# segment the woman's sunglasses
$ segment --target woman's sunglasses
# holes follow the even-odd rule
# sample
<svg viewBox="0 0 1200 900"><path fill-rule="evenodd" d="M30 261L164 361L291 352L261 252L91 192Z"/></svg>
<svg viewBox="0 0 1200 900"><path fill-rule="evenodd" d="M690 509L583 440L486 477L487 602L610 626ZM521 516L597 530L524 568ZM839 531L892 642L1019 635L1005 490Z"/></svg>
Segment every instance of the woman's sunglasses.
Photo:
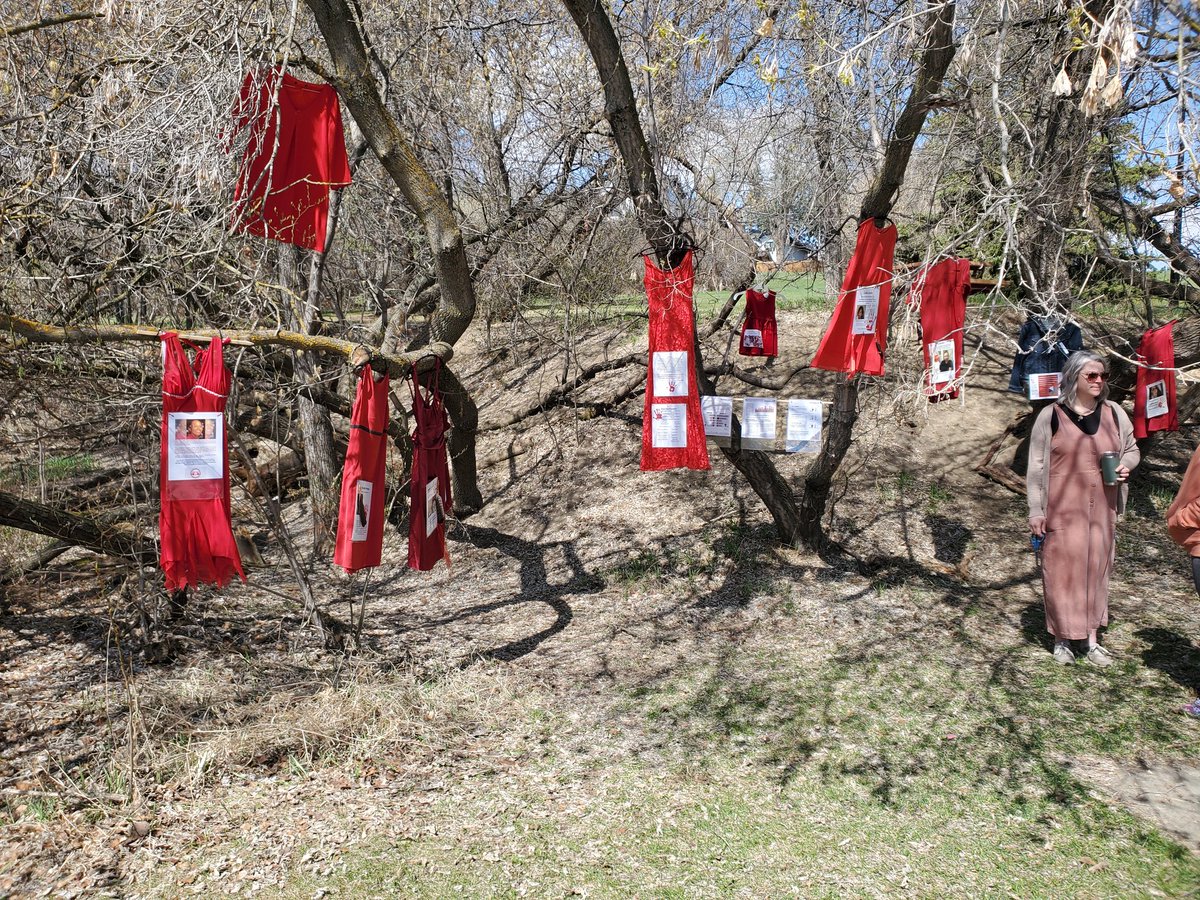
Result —
<svg viewBox="0 0 1200 900"><path fill-rule="evenodd" d="M1089 373L1085 373L1083 377L1089 382L1106 381L1108 377L1107 373L1100 373L1093 372Z"/></svg>

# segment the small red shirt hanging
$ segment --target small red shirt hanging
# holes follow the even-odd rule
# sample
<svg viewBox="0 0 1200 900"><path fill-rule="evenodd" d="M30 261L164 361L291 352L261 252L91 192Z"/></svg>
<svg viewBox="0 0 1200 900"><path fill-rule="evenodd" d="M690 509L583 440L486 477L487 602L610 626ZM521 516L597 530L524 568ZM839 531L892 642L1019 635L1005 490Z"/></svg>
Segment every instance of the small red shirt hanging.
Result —
<svg viewBox="0 0 1200 900"><path fill-rule="evenodd" d="M223 341L214 338L206 350L197 351L193 367L175 333L161 334L163 361L163 412L160 457L160 561L168 591L208 583L225 586L235 574L246 581L231 526L231 508L224 412L231 379L223 358Z"/></svg>
<svg viewBox="0 0 1200 900"><path fill-rule="evenodd" d="M761 292L754 289L745 291L746 311L741 332L739 351L740 355L775 357L778 352L775 292L771 290Z"/></svg>
<svg viewBox="0 0 1200 900"><path fill-rule="evenodd" d="M348 447L344 466L334 562L349 572L380 565L384 530L385 472L389 418L389 378L386 374L377 382L368 363L359 374L355 400L352 412Z"/></svg>
<svg viewBox="0 0 1200 900"><path fill-rule="evenodd" d="M1176 396L1175 356L1173 346L1173 321L1155 329L1147 330L1142 337L1137 354L1138 367L1136 381L1133 422L1135 438L1144 438L1156 431L1175 431L1179 430Z"/></svg>
<svg viewBox="0 0 1200 900"><path fill-rule="evenodd" d="M442 558L450 563L445 539L445 522L452 510L451 488L446 445L446 434L449 424L438 385L441 364L440 359L435 362L432 378L425 388L421 388L415 363L410 374L410 385L413 397L414 430L412 436L414 449L410 487L410 518L408 563L410 568L421 571L431 570Z"/></svg>
<svg viewBox="0 0 1200 900"><path fill-rule="evenodd" d="M645 281L649 312L649 359L644 411L641 470L653 471L675 468L709 469L710 465L694 370L693 254L689 250L678 266L666 271L660 270L649 256L645 257Z"/></svg>
<svg viewBox="0 0 1200 900"><path fill-rule="evenodd" d="M970 288L970 261L966 259L945 259L921 270L916 276L908 302L919 302L922 339L926 370L925 392L931 402L958 397L958 380L961 374L966 301Z"/></svg>
<svg viewBox="0 0 1200 900"><path fill-rule="evenodd" d="M876 226L874 219L868 219L860 225L855 249L842 284L838 303L812 362L812 367L855 374L882 375L884 371L884 353L886 346L894 251L897 235L895 225L888 221L882 228Z"/></svg>
<svg viewBox="0 0 1200 900"><path fill-rule="evenodd" d="M331 86L306 82L275 69L250 71L245 77L235 115L235 134L249 128L249 134L234 195L234 229L323 252L325 248L330 190L351 184L338 96Z"/></svg>

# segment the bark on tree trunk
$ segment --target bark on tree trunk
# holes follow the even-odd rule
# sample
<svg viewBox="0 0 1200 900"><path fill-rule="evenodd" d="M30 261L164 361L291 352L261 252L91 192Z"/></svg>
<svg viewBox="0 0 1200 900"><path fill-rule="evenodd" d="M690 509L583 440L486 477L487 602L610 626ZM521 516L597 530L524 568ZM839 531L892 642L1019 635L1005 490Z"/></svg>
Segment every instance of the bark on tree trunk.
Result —
<svg viewBox="0 0 1200 900"><path fill-rule="evenodd" d="M337 463L332 425L328 410L316 403L301 390L296 401L297 417L302 436L313 522L313 553L318 556L328 556L333 546L340 495L339 488L340 468ZM293 327L301 333L313 333L317 315L314 295L320 288L302 277L302 255L298 247L283 243L279 249L279 280L285 293L284 306L293 310ZM315 360L310 354L298 353L294 355L293 366L296 380L303 386L314 386L320 384L320 372Z"/></svg>
<svg viewBox="0 0 1200 900"><path fill-rule="evenodd" d="M429 342L455 345L476 315L476 298L462 234L449 202L400 131L399 125L386 107L372 74L372 62L357 21L346 0L305 0L325 41L334 69L330 79L371 149L422 223L432 253L441 299L429 322ZM474 455L474 403L459 384L460 400L453 406L446 404L456 430L464 440L455 472L464 501L479 497L474 460L461 459L462 452Z"/></svg>
<svg viewBox="0 0 1200 900"><path fill-rule="evenodd" d="M447 442L452 480L452 493L455 517L462 519L479 510L483 503L477 480L476 437L478 426L478 408L455 374L448 367L442 367L439 380L444 403L452 425Z"/></svg>
<svg viewBox="0 0 1200 900"><path fill-rule="evenodd" d="M152 538L144 537L129 529L104 524L94 519L44 504L26 500L9 493L0 491L0 524L51 537L107 555L127 558L145 566L157 565L158 551Z"/></svg>

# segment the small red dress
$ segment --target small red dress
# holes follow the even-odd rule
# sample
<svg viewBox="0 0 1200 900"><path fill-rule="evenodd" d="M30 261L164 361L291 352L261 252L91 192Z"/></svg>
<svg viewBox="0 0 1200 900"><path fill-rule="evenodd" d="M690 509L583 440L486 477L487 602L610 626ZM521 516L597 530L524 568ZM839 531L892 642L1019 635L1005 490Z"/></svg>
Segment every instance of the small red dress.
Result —
<svg viewBox="0 0 1200 900"><path fill-rule="evenodd" d="M160 561L168 591L210 582L223 587L235 574L246 581L232 530L228 459L224 414L231 378L223 358L223 341L215 339L190 362L176 333L161 334L163 358L163 412L160 457Z"/></svg>
<svg viewBox="0 0 1200 900"><path fill-rule="evenodd" d="M763 292L750 289L745 292L746 312L742 328L739 349L740 355L774 357L778 355L778 347L775 292L771 290Z"/></svg>
<svg viewBox="0 0 1200 900"><path fill-rule="evenodd" d="M359 376L343 473L334 562L349 572L380 565L384 528L385 478L389 417L389 377L385 374L377 383L369 364L364 366Z"/></svg>
<svg viewBox="0 0 1200 900"><path fill-rule="evenodd" d="M442 558L449 562L445 539L445 520L452 510L451 487L446 445L446 433L449 423L438 387L441 362L437 360L431 384L423 392L414 363L410 383L413 399L414 429L412 435L414 449L410 487L410 519L408 563L410 568L421 571L431 570Z"/></svg>

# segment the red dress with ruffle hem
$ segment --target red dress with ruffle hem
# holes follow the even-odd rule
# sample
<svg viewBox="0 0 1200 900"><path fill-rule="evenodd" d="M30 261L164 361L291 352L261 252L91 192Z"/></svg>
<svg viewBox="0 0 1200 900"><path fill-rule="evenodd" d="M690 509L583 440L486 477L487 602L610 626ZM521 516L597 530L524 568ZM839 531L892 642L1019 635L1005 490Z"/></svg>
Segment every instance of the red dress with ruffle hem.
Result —
<svg viewBox="0 0 1200 900"><path fill-rule="evenodd" d="M215 339L190 362L176 333L166 333L161 336L163 356L163 412L160 457L160 561L168 591L208 583L224 587L234 575L246 581L232 529L225 410L231 378L223 357L223 340Z"/></svg>

